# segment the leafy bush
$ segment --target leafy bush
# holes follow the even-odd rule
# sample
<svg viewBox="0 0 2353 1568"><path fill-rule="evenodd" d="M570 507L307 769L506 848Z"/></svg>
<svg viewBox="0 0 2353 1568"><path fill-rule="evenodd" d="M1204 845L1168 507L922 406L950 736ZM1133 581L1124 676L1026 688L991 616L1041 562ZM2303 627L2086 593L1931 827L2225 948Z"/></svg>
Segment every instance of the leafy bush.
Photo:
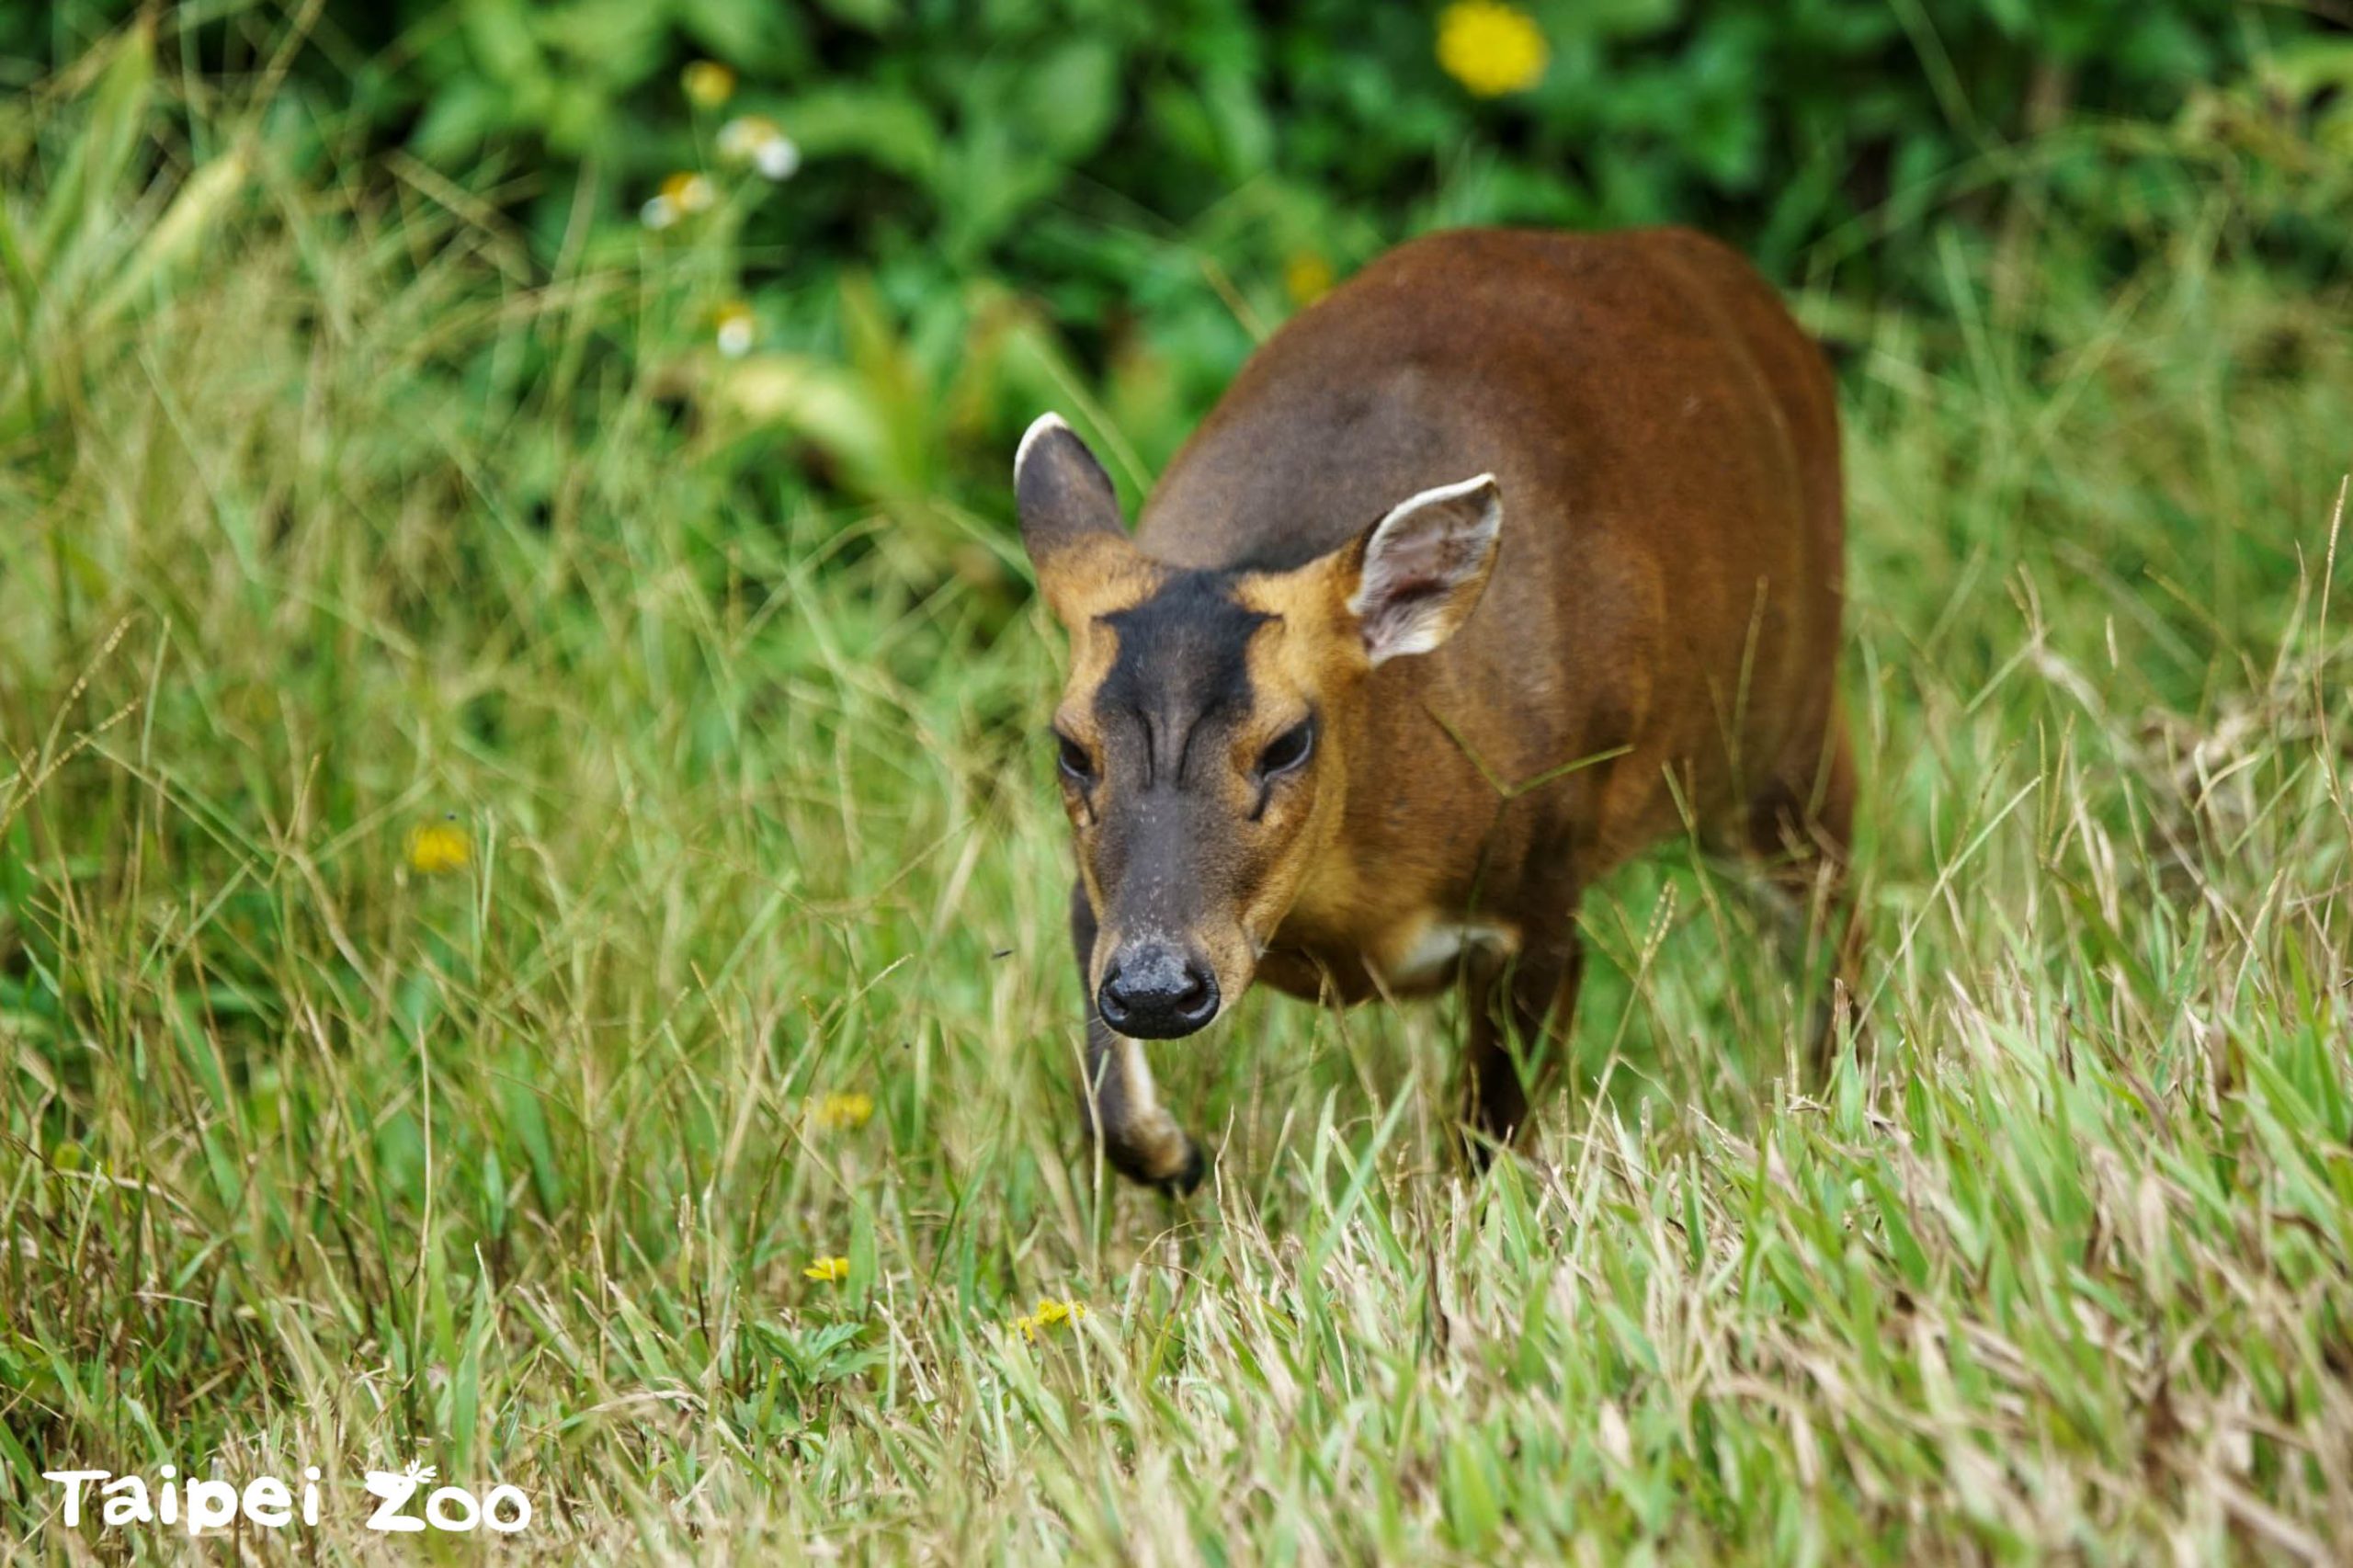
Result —
<svg viewBox="0 0 2353 1568"><path fill-rule="evenodd" d="M595 170L597 215L625 219L666 172L707 164L719 115L751 110L775 119L809 159L790 199L762 210L744 236L784 277L835 263L906 271L922 283L987 271L1046 291L1076 321L1156 312L1210 260L1247 285L1304 253L1342 267L1434 222L1521 221L1586 225L1694 221L1752 246L1771 269L1795 275L1812 245L1897 200L1985 186L2014 168L2010 150L2077 112L2137 120L2171 119L2208 83L2242 77L2259 59L2290 62L2270 84L2343 88L2353 44L2289 12L2194 0L2119 7L2109 0L1534 0L1528 10L1545 49L1532 86L1483 99L1440 68L1436 9L1315 0L1273 9L1226 0L1139 6L1114 0L833 0L801 7L757 0L331 0L296 62L323 99L351 108L371 136L450 171L494 164L532 176L499 198L529 207L551 254L574 211L578 170ZM277 49L274 9L244 5L195 29L196 61L237 69ZM130 5L102 0L42 24L31 11L0 21L0 52L40 56ZM742 85L726 108L695 110L679 89L682 71L701 58L726 65Z"/></svg>
<svg viewBox="0 0 2353 1568"><path fill-rule="evenodd" d="M910 515L939 542L986 537L952 510L958 496L1001 518L1003 447L1040 403L1068 405L1110 449L1124 485L1139 490L1260 335L1355 265L1421 228L1464 222L1696 222L1737 242L1807 296L1816 327L1859 344L1881 308L1918 310L1930 350L1961 347L1948 316L1956 266L1984 270L2007 317L2029 294L2079 281L2096 290L2135 274L2232 195L2225 244L2311 286L2340 276L2353 244L2353 38L2294 12L2186 0L2120 8L2104 0L1538 0L1425 7L1195 0L1147 7L1100 0L831 0L799 7L751 0L329 0L299 37L278 7L238 2L190 12L161 47L229 106L242 101L289 165L514 226L504 264L517 278L629 278L645 296L628 334L591 333L561 362L501 365L578 388L608 356L672 387L724 462L773 466L778 435L817 493ZM126 0L0 15L6 74L29 82L54 60L68 85ZM724 155L731 127L776 127L798 157L780 186ZM2032 253L2080 279L2022 270L2028 230L2061 236ZM743 363L713 363L720 326ZM59 148L49 177L76 178Z"/></svg>

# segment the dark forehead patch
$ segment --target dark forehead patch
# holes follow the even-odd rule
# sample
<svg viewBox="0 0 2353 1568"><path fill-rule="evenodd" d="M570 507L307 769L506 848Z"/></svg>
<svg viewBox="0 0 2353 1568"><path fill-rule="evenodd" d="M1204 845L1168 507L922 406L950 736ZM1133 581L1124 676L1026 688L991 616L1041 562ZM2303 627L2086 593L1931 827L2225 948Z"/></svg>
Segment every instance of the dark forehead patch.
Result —
<svg viewBox="0 0 2353 1568"><path fill-rule="evenodd" d="M1132 607L1101 618L1118 638L1114 661L1097 696L1097 712L1105 716L1133 714L1142 721L1156 754L1154 764L1178 771L1192 731L1205 720L1247 711L1251 697L1246 651L1252 635L1273 617L1243 605L1233 595L1230 579L1214 572L1190 571L1173 574L1154 594Z"/></svg>

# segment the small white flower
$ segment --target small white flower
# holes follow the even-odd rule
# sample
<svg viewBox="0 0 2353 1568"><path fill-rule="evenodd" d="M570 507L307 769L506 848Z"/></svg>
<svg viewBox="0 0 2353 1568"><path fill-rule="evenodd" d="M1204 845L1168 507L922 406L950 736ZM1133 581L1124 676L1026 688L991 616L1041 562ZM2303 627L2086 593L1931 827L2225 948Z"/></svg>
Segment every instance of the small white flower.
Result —
<svg viewBox="0 0 2353 1568"><path fill-rule="evenodd" d="M799 148L773 121L764 116L742 115L726 122L719 131L716 144L721 159L734 164L750 164L770 181L782 181L796 172L801 161Z"/></svg>
<svg viewBox="0 0 2353 1568"><path fill-rule="evenodd" d="M667 196L656 195L644 202L641 209L641 222L647 229L656 231L665 230L675 225L678 219L676 207Z"/></svg>
<svg viewBox="0 0 2353 1568"><path fill-rule="evenodd" d="M750 162L761 144L779 134L773 123L759 116L739 116L725 122L719 130L716 139L717 151L722 158L733 163Z"/></svg>
<svg viewBox="0 0 2353 1568"><path fill-rule="evenodd" d="M722 355L730 358L739 358L749 353L755 342L755 325L748 317L732 317L722 322L716 333L717 346Z"/></svg>
<svg viewBox="0 0 2353 1568"><path fill-rule="evenodd" d="M782 181L791 176L801 165L801 155L796 143L780 133L759 143L753 152L754 162L760 173L770 181Z"/></svg>

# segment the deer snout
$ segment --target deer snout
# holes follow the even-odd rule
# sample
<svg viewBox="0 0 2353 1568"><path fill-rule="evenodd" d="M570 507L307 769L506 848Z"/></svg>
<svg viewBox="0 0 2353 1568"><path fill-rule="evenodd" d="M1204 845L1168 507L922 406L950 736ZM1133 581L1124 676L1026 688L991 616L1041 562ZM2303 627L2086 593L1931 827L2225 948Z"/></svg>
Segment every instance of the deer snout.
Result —
<svg viewBox="0 0 2353 1568"><path fill-rule="evenodd" d="M1172 1039L1189 1035L1207 1026L1218 1015L1222 998L1212 966L1196 953L1156 939L1124 946L1115 952L1097 990L1097 1010L1105 1024L1119 1034L1134 1039Z"/></svg>

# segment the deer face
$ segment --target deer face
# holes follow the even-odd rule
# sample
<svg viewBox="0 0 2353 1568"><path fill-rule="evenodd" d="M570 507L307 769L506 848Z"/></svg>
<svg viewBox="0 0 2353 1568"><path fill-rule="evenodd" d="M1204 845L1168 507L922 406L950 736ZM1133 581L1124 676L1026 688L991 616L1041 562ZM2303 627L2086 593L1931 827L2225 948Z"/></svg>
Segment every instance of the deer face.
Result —
<svg viewBox="0 0 2353 1568"><path fill-rule="evenodd" d="M1070 673L1053 722L1058 773L1097 936L1086 963L1090 994L1103 1023L1130 1039L1176 1038L1204 1028L1243 990L1319 853L1333 841L1347 792L1347 743L1367 673L1387 659L1436 649L1472 612L1492 568L1501 517L1496 487L1489 475L1408 498L1345 547L1288 573L1223 573L1176 569L1145 558L1125 536L1109 478L1066 425L1048 415L1025 436L1015 471L1024 540L1047 599L1072 636Z"/></svg>

